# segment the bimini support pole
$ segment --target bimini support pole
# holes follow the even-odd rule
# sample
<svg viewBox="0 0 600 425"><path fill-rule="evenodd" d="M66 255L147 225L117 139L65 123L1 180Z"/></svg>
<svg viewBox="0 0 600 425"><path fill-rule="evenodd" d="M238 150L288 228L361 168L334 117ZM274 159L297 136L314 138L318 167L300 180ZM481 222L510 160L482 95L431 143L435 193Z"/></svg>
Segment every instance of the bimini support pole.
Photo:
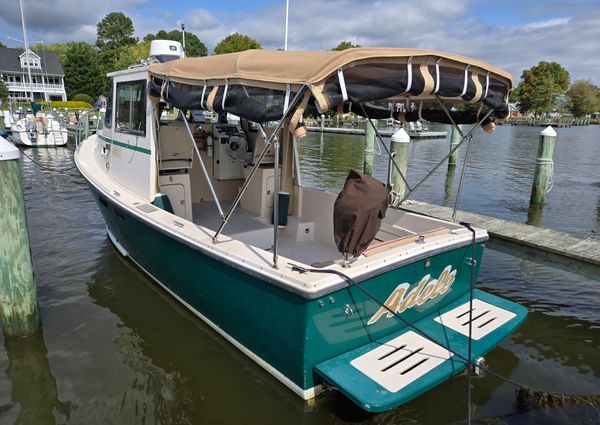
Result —
<svg viewBox="0 0 600 425"><path fill-rule="evenodd" d="M196 144L188 122L182 110L180 112L182 119L185 124L190 140L198 158L201 168L210 190L212 196L218 209L219 214L223 219L224 214L215 191L208 173Z"/></svg>
<svg viewBox="0 0 600 425"><path fill-rule="evenodd" d="M280 140L276 137L273 144L274 146L274 182L273 205L273 254L273 268L278 269L278 237L279 215L279 197L280 185L279 166L280 144ZM285 132L285 125L284 130Z"/></svg>
<svg viewBox="0 0 600 425"><path fill-rule="evenodd" d="M462 137L464 137L464 135L461 128L460 127L455 121L447 107L441 100L439 96L436 93L435 97L438 103L441 107L451 122L454 130L458 132L458 134Z"/></svg>
<svg viewBox="0 0 600 425"><path fill-rule="evenodd" d="M475 126L468 131L465 135L463 135L459 143L451 149L449 153L445 155L443 159L431 170L401 199L400 203L404 202L409 196L413 193L447 160L465 141L469 139L476 130L481 126L482 122L486 119L494 112L491 108L483 117L482 119L477 122ZM457 127L456 123L449 113L446 107L440 102L444 110L455 127ZM462 135L462 131L459 129L456 130Z"/></svg>
<svg viewBox="0 0 600 425"><path fill-rule="evenodd" d="M239 192L236 196L229 209L223 218L223 221L213 237L213 243L216 243L218 237L227 223L242 197L246 191L252 179L271 146L271 144L282 127L284 122L289 119L298 104L302 98L307 87L306 85L302 85L292 100L288 109L284 113L272 134L267 138L262 125L259 126L266 141L265 146L249 175L246 179Z"/></svg>

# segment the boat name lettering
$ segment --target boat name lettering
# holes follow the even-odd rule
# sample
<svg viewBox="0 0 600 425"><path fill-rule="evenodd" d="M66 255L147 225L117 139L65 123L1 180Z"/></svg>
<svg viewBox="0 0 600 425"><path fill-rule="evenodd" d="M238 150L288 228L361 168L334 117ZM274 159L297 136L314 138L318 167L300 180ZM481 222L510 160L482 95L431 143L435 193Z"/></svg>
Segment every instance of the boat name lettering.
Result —
<svg viewBox="0 0 600 425"><path fill-rule="evenodd" d="M437 279L432 279L430 274L425 275L409 293L410 283L400 283L388 297L384 304L369 320L366 324L370 325L375 324L384 314L388 319L394 316L389 310L397 313L401 313L407 309L415 306L424 304L427 301L447 292L455 280L457 270L452 270L452 266L446 266Z"/></svg>

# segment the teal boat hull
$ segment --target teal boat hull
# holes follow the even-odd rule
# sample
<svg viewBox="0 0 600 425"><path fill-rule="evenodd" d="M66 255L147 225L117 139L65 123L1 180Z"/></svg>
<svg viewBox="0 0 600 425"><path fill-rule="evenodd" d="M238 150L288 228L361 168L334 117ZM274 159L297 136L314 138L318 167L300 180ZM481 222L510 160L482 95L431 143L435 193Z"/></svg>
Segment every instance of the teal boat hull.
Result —
<svg viewBox="0 0 600 425"><path fill-rule="evenodd" d="M357 288L348 286L314 298L295 293L244 271L239 265L226 263L212 256L200 247L193 246L128 213L91 186L92 191L105 220L109 231L122 252L127 254L135 263L190 309L297 393L304 398L313 398L324 381L314 368L318 364L403 329L406 325L381 312L381 307ZM446 251L382 273L363 280L360 285L381 301L393 302L393 294L403 285L408 288L404 293L405 302L411 291L423 301L399 305L402 317L409 322L415 322L451 304L468 292L471 273L471 246L467 245ZM433 296L426 294L426 283L444 275L444 270L452 270L455 276L443 292ZM477 275L484 247L482 243L477 243L474 265Z"/></svg>

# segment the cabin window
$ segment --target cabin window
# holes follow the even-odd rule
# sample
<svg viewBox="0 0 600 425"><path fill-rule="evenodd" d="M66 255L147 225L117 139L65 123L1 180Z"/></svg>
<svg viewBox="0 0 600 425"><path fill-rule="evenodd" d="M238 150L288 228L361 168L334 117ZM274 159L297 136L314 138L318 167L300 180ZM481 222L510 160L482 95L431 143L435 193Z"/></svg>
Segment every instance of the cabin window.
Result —
<svg viewBox="0 0 600 425"><path fill-rule="evenodd" d="M117 83L116 93L117 97L116 112L116 130L120 132L142 135L145 135L146 125L146 80Z"/></svg>

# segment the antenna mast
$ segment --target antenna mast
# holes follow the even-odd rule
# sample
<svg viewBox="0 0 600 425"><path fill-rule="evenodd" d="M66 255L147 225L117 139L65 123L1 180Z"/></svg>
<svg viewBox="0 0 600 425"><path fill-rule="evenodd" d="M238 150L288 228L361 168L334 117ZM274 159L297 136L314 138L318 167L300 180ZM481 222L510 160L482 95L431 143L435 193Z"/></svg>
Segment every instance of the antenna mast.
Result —
<svg viewBox="0 0 600 425"><path fill-rule="evenodd" d="M26 27L25 20L23 4L23 0L19 0L22 24L25 50L26 64L28 73L28 77L30 86L30 92L31 98L29 99L33 102L34 101L33 84L31 75L31 71L29 59L29 48L28 44Z"/></svg>

